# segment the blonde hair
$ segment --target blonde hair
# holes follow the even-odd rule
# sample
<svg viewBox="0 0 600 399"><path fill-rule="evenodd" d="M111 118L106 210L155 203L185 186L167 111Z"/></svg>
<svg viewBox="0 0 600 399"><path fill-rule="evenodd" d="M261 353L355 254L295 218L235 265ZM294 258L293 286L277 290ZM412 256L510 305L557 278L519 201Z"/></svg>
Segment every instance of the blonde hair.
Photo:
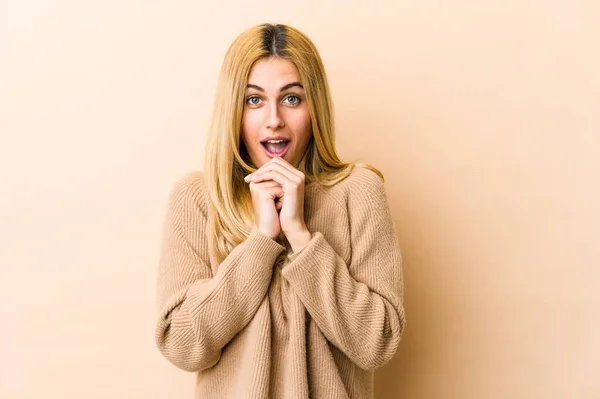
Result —
<svg viewBox="0 0 600 399"><path fill-rule="evenodd" d="M382 174L375 168L367 164L342 162L336 153L332 102L326 74L318 51L309 38L296 29L285 25L262 24L247 30L236 38L226 53L219 77L205 156L204 175L210 197L213 234L209 249L219 262L223 261L233 248L245 240L254 226L254 214L248 185L243 180L245 175L256 170L245 154L241 134L241 125L249 73L253 65L261 58L278 57L291 61L298 70L305 93L311 119L312 135L299 167L305 175L306 184L316 183L325 186L332 186L347 177L356 166L367 167L383 178Z"/></svg>

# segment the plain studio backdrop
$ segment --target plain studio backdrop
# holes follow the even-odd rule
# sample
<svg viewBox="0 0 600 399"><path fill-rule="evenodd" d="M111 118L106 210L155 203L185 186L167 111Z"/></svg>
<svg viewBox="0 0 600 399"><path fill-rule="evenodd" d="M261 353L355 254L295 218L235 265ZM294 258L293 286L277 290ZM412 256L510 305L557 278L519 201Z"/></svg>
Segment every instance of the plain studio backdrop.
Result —
<svg viewBox="0 0 600 399"><path fill-rule="evenodd" d="M404 258L407 327L397 356L375 374L377 399L600 398L600 298L597 291L600 278L600 7L598 1L473 1L411 0L387 2L367 1L224 1L144 1L4 0L0 1L0 343L0 398L191 398L195 376L175 368L160 355L154 344L156 271L162 222L168 193L177 178L200 167L218 72L229 43L243 30L262 22L287 23L305 32L319 48L331 83L336 110L338 150L344 159L371 162L382 170Z"/></svg>

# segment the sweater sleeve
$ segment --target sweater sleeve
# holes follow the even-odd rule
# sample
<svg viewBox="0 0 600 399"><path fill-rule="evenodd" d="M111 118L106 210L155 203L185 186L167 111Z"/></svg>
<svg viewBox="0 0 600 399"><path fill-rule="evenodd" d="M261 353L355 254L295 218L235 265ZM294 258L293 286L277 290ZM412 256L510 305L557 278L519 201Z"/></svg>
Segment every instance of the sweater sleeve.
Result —
<svg viewBox="0 0 600 399"><path fill-rule="evenodd" d="M322 233L313 231L310 243L300 251L289 256L290 262L282 269L282 276L287 280L327 339L342 351L356 364L363 369L372 369L387 363L397 350L404 327L403 284L401 255L382 180L369 170L368 177L361 179L361 186L350 193L348 199L348 209L350 221L350 236L352 252L351 263L347 265L326 240Z"/></svg>
<svg viewBox="0 0 600 399"><path fill-rule="evenodd" d="M247 239L235 248L219 266L214 275L211 269L206 232L206 217L201 208L202 180L188 177L180 180L171 193L165 219L158 273L158 320L156 328L156 344L162 354L177 367L189 371L197 371L211 367L218 362L223 347L250 322L265 297L272 274L272 268L278 256L286 248L254 229Z"/></svg>

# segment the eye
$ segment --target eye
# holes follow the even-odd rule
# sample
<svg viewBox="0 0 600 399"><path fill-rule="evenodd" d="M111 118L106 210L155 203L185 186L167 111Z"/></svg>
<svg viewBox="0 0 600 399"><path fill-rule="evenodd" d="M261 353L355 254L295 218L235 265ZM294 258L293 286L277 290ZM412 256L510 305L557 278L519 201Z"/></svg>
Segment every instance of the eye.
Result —
<svg viewBox="0 0 600 399"><path fill-rule="evenodd" d="M300 104L301 100L298 96L292 94L288 96L283 100L287 101L288 104L295 106L299 104Z"/></svg>
<svg viewBox="0 0 600 399"><path fill-rule="evenodd" d="M260 104L260 97L256 96L251 96L246 99L246 104L252 106L256 106Z"/></svg>

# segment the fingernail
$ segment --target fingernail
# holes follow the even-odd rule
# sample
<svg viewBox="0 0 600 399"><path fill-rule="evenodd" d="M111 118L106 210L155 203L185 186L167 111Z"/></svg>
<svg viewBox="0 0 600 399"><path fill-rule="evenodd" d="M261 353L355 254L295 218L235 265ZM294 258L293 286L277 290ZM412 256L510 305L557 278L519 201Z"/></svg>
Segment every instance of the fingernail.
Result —
<svg viewBox="0 0 600 399"><path fill-rule="evenodd" d="M245 182L246 180L247 182L250 177L251 179L252 174L250 174L244 177Z"/></svg>

